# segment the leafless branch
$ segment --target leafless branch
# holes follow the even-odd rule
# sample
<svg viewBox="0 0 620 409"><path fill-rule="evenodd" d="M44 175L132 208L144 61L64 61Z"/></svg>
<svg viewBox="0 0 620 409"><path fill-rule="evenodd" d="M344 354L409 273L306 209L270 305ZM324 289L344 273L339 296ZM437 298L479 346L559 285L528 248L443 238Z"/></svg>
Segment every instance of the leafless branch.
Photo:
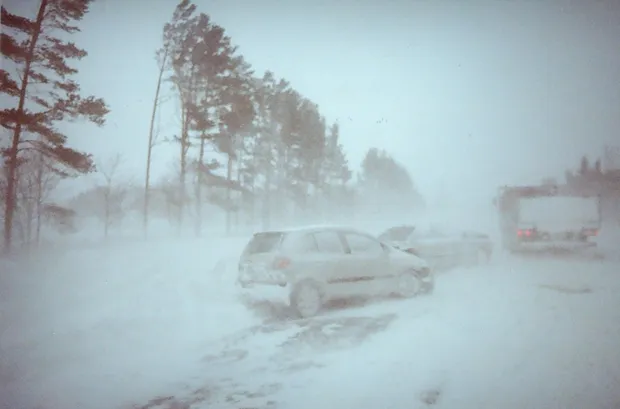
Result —
<svg viewBox="0 0 620 409"><path fill-rule="evenodd" d="M118 168L123 158L120 153L111 157L104 162L97 164L97 170L101 173L105 180L106 184L110 185L112 182L118 170Z"/></svg>

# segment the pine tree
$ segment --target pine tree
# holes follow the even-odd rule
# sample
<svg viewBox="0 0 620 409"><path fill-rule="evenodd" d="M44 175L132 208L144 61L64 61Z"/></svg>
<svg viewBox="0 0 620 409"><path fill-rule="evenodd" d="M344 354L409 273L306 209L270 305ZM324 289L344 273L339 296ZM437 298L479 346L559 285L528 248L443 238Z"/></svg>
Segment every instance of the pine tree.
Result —
<svg viewBox="0 0 620 409"><path fill-rule="evenodd" d="M253 124L255 113L255 109L252 99L252 72L251 67L241 56L230 59L229 73L219 80L220 87L219 92L221 105L219 115L222 131L216 141L220 151L227 155L226 172L227 185L226 190L226 200L227 204L226 215L226 229L229 233L231 229L231 212L233 208L231 196L231 189L234 184L233 177L233 168L235 160L240 162L243 154L244 139L254 131ZM241 175L237 175L237 186L239 181ZM234 214L238 214L238 208Z"/></svg>
<svg viewBox="0 0 620 409"><path fill-rule="evenodd" d="M187 20L184 24L169 30L167 36L173 45L171 62L172 74L170 78L176 89L181 103L181 127L180 134L176 139L181 146L180 161L180 196L184 199L186 195L186 176L188 168L188 153L194 139L199 139L200 151L197 166L199 173L204 171L203 155L206 141L215 139L222 131L213 127L221 124L222 88L222 78L234 70L233 58L236 48L231 45L229 37L225 35L224 29L213 23L208 15L202 13ZM201 194L197 191L197 201L202 201ZM183 207L181 207L180 221L183 214ZM199 233L199 220L197 226ZM198 186L202 183L199 179Z"/></svg>
<svg viewBox="0 0 620 409"><path fill-rule="evenodd" d="M351 204L349 199L351 199L347 184L352 179L352 173L349 167L343 146L340 142L340 128L338 123L334 123L329 129L325 143L321 174L323 183L321 187L321 191L327 204L331 207L338 208L346 208Z"/></svg>
<svg viewBox="0 0 620 409"><path fill-rule="evenodd" d="M360 187L369 202L375 205L377 210L381 212L385 209L407 212L416 208L423 206L423 202L422 197L415 187L412 177L403 165L399 163L390 155L386 151L381 151L375 148L370 148L362 162L360 180Z"/></svg>
<svg viewBox="0 0 620 409"><path fill-rule="evenodd" d="M62 121L81 117L100 126L104 124L106 114L110 112L102 99L91 96L85 98L81 96L79 84L70 78L78 71L69 65L69 61L82 59L88 54L71 42L63 40L64 35L78 32L79 28L74 24L81 20L88 11L91 0L41 0L36 18L32 20L9 12L6 8L2 7L1 12L3 30L1 48L3 56L15 63L18 81L5 69L0 70L2 81L1 92L16 99L16 108L0 109L0 124L11 133L9 147L3 151L7 165L7 178L5 200L4 235L5 248L8 252L11 248L13 220L17 203L15 190L17 171L21 151L31 150L49 159L64 176L69 169L83 174L93 170L94 166L90 155L76 151L67 146L67 136L57 131L56 124Z"/></svg>
<svg viewBox="0 0 620 409"><path fill-rule="evenodd" d="M173 40L179 32L183 31L183 25L188 19L194 15L196 8L189 0L182 0L177 6L174 11L171 21L165 25L163 32L163 45L156 53L156 59L158 63L159 72L155 92L149 130L147 150L147 158L145 174L144 196L143 209L143 228L146 236L148 229L150 196L150 180L152 153L155 143L155 123L157 111L160 101L160 97L161 87L164 75L169 65L170 56L172 52Z"/></svg>
<svg viewBox="0 0 620 409"><path fill-rule="evenodd" d="M289 149L298 169L296 176L298 180L297 199L298 206L302 212L307 212L313 210L316 206L316 200L322 185L321 164L325 157L326 133L326 128L325 119L320 115L318 105L304 98L299 106L297 115L298 119L297 131L294 139L289 142Z"/></svg>
<svg viewBox="0 0 620 409"><path fill-rule="evenodd" d="M195 110L197 97L194 85L198 79L196 65L196 60L193 55L196 44L201 40L195 34L200 17L193 14L192 5L188 2L182 2L180 6L184 6L181 11L182 19L175 19L179 8L175 12L172 22L164 25L164 42L169 48L170 57L168 61L171 74L168 78L177 92L181 109L181 125L179 135L174 136L174 140L179 143L180 148L179 165L179 176L178 191L176 195L179 202L177 217L179 232L182 226L186 200L186 182L188 153L190 146L190 129L192 122L192 114Z"/></svg>
<svg viewBox="0 0 620 409"><path fill-rule="evenodd" d="M242 146L243 158L239 163L240 177L252 193L253 198L260 197L262 202L262 216L264 228L268 228L273 215L273 208L277 208L280 218L288 213L287 208L293 203L297 211L308 214L317 214L319 202L332 191L331 185L336 187L332 190L345 197L346 183L351 179L351 173L343 151L338 139L338 132L330 139L327 135L325 119L321 116L318 105L304 97L293 89L287 81L277 78L269 71L263 77L252 81L253 94L254 118L249 134L244 138ZM337 195L333 195L332 199L336 199Z"/></svg>
<svg viewBox="0 0 620 409"><path fill-rule="evenodd" d="M277 80L273 73L266 71L262 78L255 80L254 89L255 113L254 128L255 136L252 142L253 156L247 160L246 168L254 170L254 180L256 184L254 192L260 194L262 204L261 208L263 228L269 228L273 214L273 203L283 204L283 188L286 177L284 173L284 157L285 153L283 141L283 119L284 110L283 95L291 90L288 82L282 79ZM278 206L278 210L282 211L282 206Z"/></svg>

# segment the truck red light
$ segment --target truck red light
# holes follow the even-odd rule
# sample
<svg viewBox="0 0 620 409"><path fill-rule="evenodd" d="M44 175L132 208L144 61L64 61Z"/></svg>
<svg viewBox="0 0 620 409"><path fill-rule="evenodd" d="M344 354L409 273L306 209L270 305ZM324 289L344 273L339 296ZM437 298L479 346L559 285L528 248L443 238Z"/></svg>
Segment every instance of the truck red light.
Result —
<svg viewBox="0 0 620 409"><path fill-rule="evenodd" d="M587 229L589 230L585 230L583 234L586 236L597 236L598 234L598 229Z"/></svg>

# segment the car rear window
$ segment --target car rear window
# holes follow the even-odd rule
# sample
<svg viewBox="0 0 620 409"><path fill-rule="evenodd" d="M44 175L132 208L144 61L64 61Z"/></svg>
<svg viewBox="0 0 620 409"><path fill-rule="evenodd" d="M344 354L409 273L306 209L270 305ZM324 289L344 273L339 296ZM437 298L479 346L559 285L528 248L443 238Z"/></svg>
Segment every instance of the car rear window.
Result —
<svg viewBox="0 0 620 409"><path fill-rule="evenodd" d="M278 249L284 235L284 233L278 232L267 232L263 233L256 233L252 238L246 247L245 254L256 254L267 253L272 252Z"/></svg>

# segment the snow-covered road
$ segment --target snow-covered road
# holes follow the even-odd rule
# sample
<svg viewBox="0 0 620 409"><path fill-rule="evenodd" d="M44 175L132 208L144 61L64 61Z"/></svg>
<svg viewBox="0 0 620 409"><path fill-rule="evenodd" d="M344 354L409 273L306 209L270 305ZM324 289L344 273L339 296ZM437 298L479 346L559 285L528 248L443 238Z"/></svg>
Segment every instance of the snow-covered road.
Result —
<svg viewBox="0 0 620 409"><path fill-rule="evenodd" d="M620 408L620 350L620 270L617 265L598 262L535 260L522 261L506 260L483 268L454 271L441 276L435 296L415 300L378 302L328 313L314 320L273 324L242 331L205 362L205 385L211 385L210 399L197 408L229 408L270 407L304 409L317 408L414 408L432 404L439 408L521 408L525 407L562 408Z"/></svg>
<svg viewBox="0 0 620 409"><path fill-rule="evenodd" d="M188 408L197 409L280 408L291 409L330 408L383 409L433 406L439 408L620 408L620 263L599 261L497 258L488 266L450 271L439 276L435 295L412 300L383 300L331 310L312 320L285 320L277 310L248 311L237 301L229 276L206 272L214 265L205 260L212 251L223 257L235 257L235 245L194 242L137 246L68 254L41 267L46 273L3 282L0 339L0 400L7 409L47 409ZM77 265L89 274L76 274Z"/></svg>

